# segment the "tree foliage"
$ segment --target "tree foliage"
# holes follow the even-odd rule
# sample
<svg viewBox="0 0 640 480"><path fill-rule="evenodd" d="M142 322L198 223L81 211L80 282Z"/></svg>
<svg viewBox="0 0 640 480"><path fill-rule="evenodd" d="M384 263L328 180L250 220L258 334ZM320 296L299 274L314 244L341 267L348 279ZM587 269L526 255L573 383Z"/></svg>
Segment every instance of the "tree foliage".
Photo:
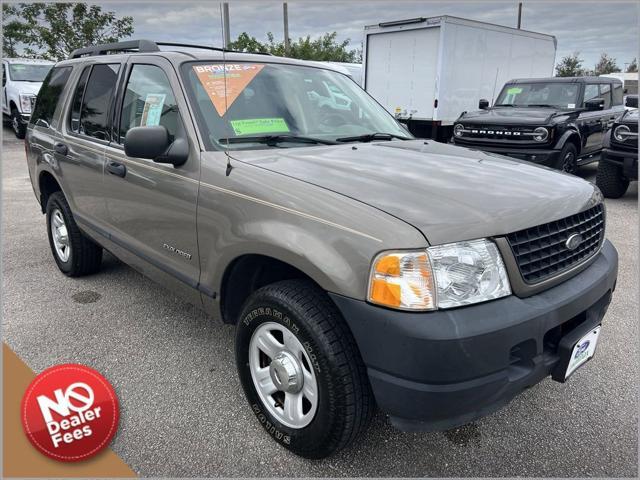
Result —
<svg viewBox="0 0 640 480"><path fill-rule="evenodd" d="M585 71L582 65L583 61L580 57L579 52L575 52L562 58L560 62L556 66L556 76L561 77L572 77L584 75Z"/></svg>
<svg viewBox="0 0 640 480"><path fill-rule="evenodd" d="M92 44L116 42L125 37L129 37L133 32L133 18L129 16L117 18L114 12L103 12L101 6L82 3L21 3L11 5L3 4L3 44L5 55L18 56L18 45L24 46L22 56L40 57L55 60L65 59L75 49L85 47Z"/></svg>
<svg viewBox="0 0 640 480"><path fill-rule="evenodd" d="M628 66L626 70L627 73L633 73L638 72L638 67L637 58L634 58L630 64Z"/></svg>
<svg viewBox="0 0 640 480"><path fill-rule="evenodd" d="M612 58L606 53L602 53L599 60L595 66L594 72L597 76L621 71L616 62L616 59Z"/></svg>
<svg viewBox="0 0 640 480"><path fill-rule="evenodd" d="M349 50L350 39L340 42L336 41L337 32L327 33L313 40L310 35L290 42L289 52L286 52L284 41L277 41L271 31L267 35L267 42L261 42L244 31L237 39L229 44L229 48L238 51L253 53L268 53L278 56L285 56L305 60L347 62L361 62L361 52L357 50Z"/></svg>

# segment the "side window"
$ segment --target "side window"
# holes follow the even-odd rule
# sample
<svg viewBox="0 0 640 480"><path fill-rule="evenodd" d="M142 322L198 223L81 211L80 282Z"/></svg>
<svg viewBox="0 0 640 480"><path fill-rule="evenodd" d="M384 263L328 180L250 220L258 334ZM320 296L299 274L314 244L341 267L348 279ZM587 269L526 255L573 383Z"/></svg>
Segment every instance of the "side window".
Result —
<svg viewBox="0 0 640 480"><path fill-rule="evenodd" d="M2 67L2 86L4 87L6 84L7 79L6 77L7 75L6 66L3 62Z"/></svg>
<svg viewBox="0 0 640 480"><path fill-rule="evenodd" d="M612 97L612 105L616 106L617 105L622 105L623 103L623 87L622 83L616 83L614 85Z"/></svg>
<svg viewBox="0 0 640 480"><path fill-rule="evenodd" d="M586 86L585 84L584 97L584 102L588 101L599 97L600 93L599 92L598 85L596 84L587 84Z"/></svg>
<svg viewBox="0 0 640 480"><path fill-rule="evenodd" d="M91 66L87 66L83 71L77 84L73 99L72 108L71 107L69 127L72 132L79 133L85 133L80 128L80 120L82 101L88 77L91 70Z"/></svg>
<svg viewBox="0 0 640 480"><path fill-rule="evenodd" d="M108 125L108 117L111 101L113 97L120 64L95 64L92 69L84 92L80 114L80 132L86 135L103 140L109 140Z"/></svg>
<svg viewBox="0 0 640 480"><path fill-rule="evenodd" d="M47 127L51 125L53 118L63 90L68 80L73 67L68 67L55 67L51 69L44 81L38 95L34 111L31 117L31 123Z"/></svg>
<svg viewBox="0 0 640 480"><path fill-rule="evenodd" d="M604 104L604 108L606 109L610 109L611 107L612 102L611 85L609 84L600 84L600 97L604 99L605 103Z"/></svg>
<svg viewBox="0 0 640 480"><path fill-rule="evenodd" d="M152 65L135 64L132 69L128 81L123 101L119 133L120 143L122 143L128 130L134 127L160 125L166 127L171 141L175 138L180 122L177 105L167 76L160 67Z"/></svg>

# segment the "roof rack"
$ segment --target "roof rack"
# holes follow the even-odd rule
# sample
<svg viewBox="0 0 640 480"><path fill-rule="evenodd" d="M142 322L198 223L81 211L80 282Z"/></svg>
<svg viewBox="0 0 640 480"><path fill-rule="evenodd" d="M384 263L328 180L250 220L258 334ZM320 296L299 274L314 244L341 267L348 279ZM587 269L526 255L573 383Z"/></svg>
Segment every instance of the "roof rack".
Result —
<svg viewBox="0 0 640 480"><path fill-rule="evenodd" d="M90 46L85 48L76 49L70 54L69 59L93 56L106 55L110 53L123 52L136 52L141 53L152 52L156 52L160 51L159 46L166 46L204 49L224 52L237 53L245 53L233 50L217 47L169 42L159 42L143 40L136 40ZM269 53L255 52L264 55L272 55Z"/></svg>

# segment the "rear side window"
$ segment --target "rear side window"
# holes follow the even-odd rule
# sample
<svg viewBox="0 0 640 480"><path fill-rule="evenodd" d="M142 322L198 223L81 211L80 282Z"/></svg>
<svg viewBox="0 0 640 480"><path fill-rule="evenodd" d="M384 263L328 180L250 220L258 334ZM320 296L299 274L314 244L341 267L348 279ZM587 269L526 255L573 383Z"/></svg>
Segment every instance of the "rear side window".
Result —
<svg viewBox="0 0 640 480"><path fill-rule="evenodd" d="M612 103L614 106L617 105L622 105L623 103L623 87L622 83L616 83L615 85L614 83L613 94L613 98Z"/></svg>
<svg viewBox="0 0 640 480"><path fill-rule="evenodd" d="M38 95L34 111L31 117L31 123L49 128L51 124L62 93L72 71L72 67L55 67L51 69L44 81Z"/></svg>
<svg viewBox="0 0 640 480"><path fill-rule="evenodd" d="M153 65L135 64L132 69L126 88L123 101L119 136L122 143L128 130L132 127L161 125L167 128L171 141L175 138L180 122L176 101L167 76L161 68Z"/></svg>
<svg viewBox="0 0 640 480"><path fill-rule="evenodd" d="M72 132L79 133L85 133L80 128L80 119L82 103L84 93L88 77L91 70L91 66L89 66L84 69L76 87L70 114L70 123L69 125Z"/></svg>
<svg viewBox="0 0 640 480"><path fill-rule="evenodd" d="M80 109L80 116L79 125L80 133L102 140L109 140L108 127L109 111L114 94L120 64L98 64L93 66L88 81L84 90L82 105Z"/></svg>

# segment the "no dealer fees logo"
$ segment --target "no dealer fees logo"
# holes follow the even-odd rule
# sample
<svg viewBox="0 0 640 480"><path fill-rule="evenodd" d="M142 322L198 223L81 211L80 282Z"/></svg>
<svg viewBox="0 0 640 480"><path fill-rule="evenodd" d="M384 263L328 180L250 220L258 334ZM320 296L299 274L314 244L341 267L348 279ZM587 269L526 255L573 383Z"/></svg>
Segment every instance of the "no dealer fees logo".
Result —
<svg viewBox="0 0 640 480"><path fill-rule="evenodd" d="M67 364L50 368L37 376L26 391L22 404L22 419L24 430L31 443L42 453L52 458L63 461L79 461L94 455L107 446L117 430L119 415L117 398L110 383L96 371L85 366L74 364Z"/></svg>

